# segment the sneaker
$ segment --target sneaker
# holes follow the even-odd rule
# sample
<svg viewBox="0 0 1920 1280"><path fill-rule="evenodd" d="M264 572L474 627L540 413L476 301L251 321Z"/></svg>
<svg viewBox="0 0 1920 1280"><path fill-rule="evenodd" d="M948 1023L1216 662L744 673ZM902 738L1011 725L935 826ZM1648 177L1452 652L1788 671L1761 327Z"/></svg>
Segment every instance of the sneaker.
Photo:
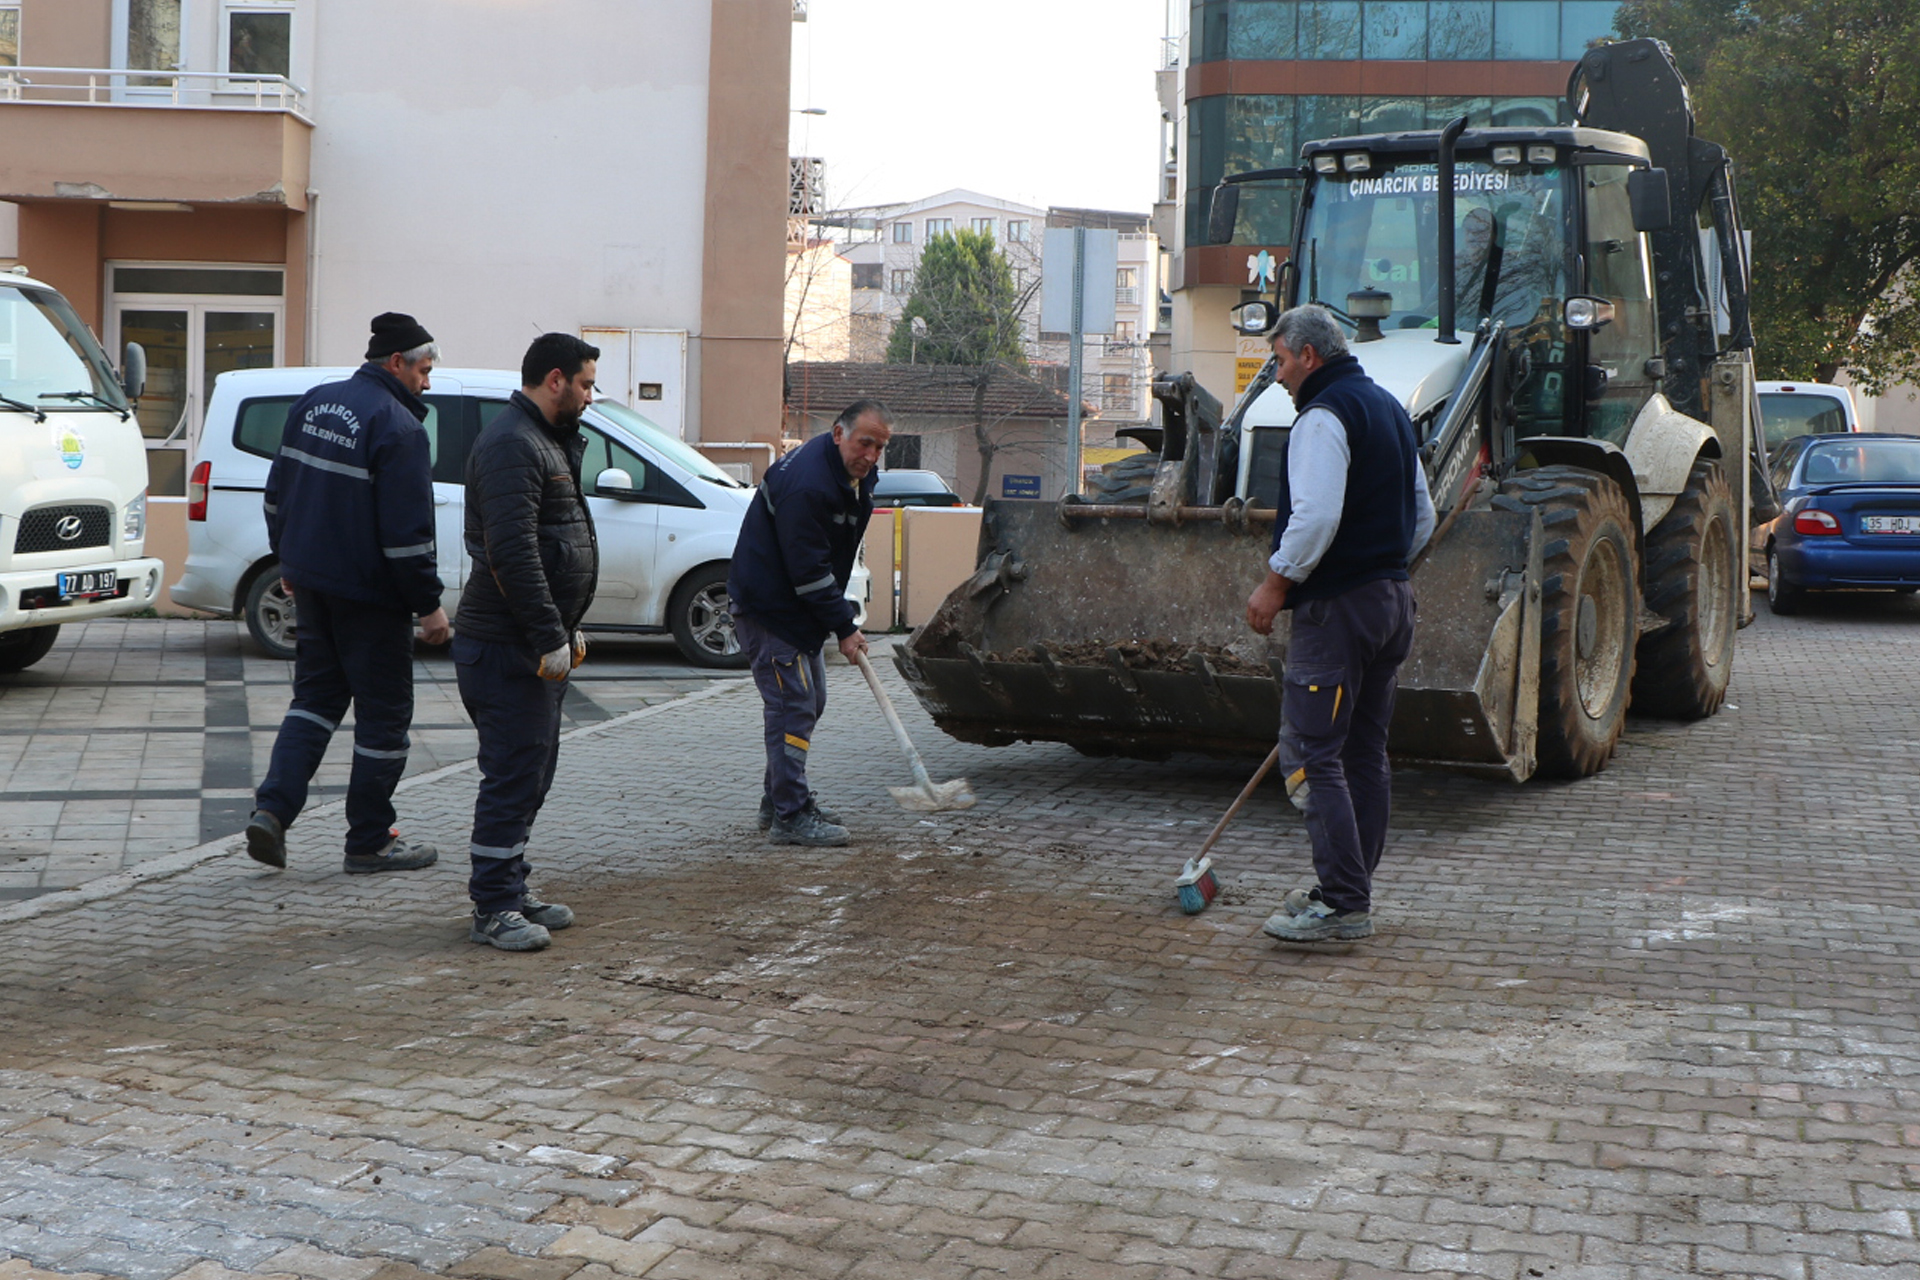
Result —
<svg viewBox="0 0 1920 1280"><path fill-rule="evenodd" d="M1320 887L1317 883L1311 886L1290 891L1284 897L1279 915L1288 917L1300 915L1313 903L1320 901Z"/></svg>
<svg viewBox="0 0 1920 1280"><path fill-rule="evenodd" d="M520 914L531 924L553 932L570 927L575 922L575 914L571 908L562 904L547 903L537 898L530 890L523 893L523 903Z"/></svg>
<svg viewBox="0 0 1920 1280"><path fill-rule="evenodd" d="M512 911L484 914L476 910L473 916L469 936L470 941L489 945L507 951L533 951L546 948L551 940L548 929L527 919L521 912Z"/></svg>
<svg viewBox="0 0 1920 1280"><path fill-rule="evenodd" d="M791 819L775 817L769 829L770 843L826 847L846 846L849 842L851 833L843 826L827 821L819 810L810 806Z"/></svg>
<svg viewBox="0 0 1920 1280"><path fill-rule="evenodd" d="M400 839L396 831L384 849L374 854L346 854L344 861L345 874L367 874L418 869L433 865L438 859L437 849L434 845Z"/></svg>
<svg viewBox="0 0 1920 1280"><path fill-rule="evenodd" d="M770 797L763 795L758 812L758 826L761 831L769 830L776 816L776 811ZM807 808L829 824L840 825L840 821L836 814L820 806L817 801L817 796L810 793Z"/></svg>
<svg viewBox="0 0 1920 1280"><path fill-rule="evenodd" d="M246 848L250 858L278 870L286 867L286 849L283 823L272 813L262 810L257 810L252 813L245 829Z"/></svg>
<svg viewBox="0 0 1920 1280"><path fill-rule="evenodd" d="M1310 942L1330 940L1355 940L1371 937L1373 930L1370 912L1362 911L1341 912L1316 897L1309 897L1301 911L1291 914L1284 909L1271 917L1263 927L1263 932L1278 939L1295 942Z"/></svg>

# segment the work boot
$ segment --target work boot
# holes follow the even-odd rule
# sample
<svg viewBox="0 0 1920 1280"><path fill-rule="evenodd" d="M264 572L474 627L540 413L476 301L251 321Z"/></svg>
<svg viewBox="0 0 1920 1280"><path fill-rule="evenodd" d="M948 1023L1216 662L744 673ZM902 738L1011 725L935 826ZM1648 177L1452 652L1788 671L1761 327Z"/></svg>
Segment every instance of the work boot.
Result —
<svg viewBox="0 0 1920 1280"><path fill-rule="evenodd" d="M346 854L343 871L351 875L418 869L433 865L438 860L437 848L429 844L403 840L393 831L389 842L381 851L371 854Z"/></svg>
<svg viewBox="0 0 1920 1280"><path fill-rule="evenodd" d="M548 903L540 900L530 890L523 893L523 903L520 914L531 924L553 932L570 927L575 922L575 914L571 908L562 904Z"/></svg>
<svg viewBox="0 0 1920 1280"><path fill-rule="evenodd" d="M1280 940L1296 942L1310 942L1334 940L1349 941L1367 938L1374 933L1369 911L1339 911L1317 897L1317 887L1299 912L1289 913L1285 908L1271 917L1263 927L1263 932Z"/></svg>
<svg viewBox="0 0 1920 1280"><path fill-rule="evenodd" d="M758 826L761 831L769 830L777 814L770 796L763 795L758 812ZM820 806L817 801L817 794L810 792L807 808L812 811L829 824L839 825L840 821L835 813Z"/></svg>
<svg viewBox="0 0 1920 1280"><path fill-rule="evenodd" d="M818 809L811 805L790 819L775 816L769 830L769 843L825 847L846 846L851 836L846 827L827 821Z"/></svg>
<svg viewBox="0 0 1920 1280"><path fill-rule="evenodd" d="M256 810L252 814L245 828L246 849L251 858L274 869L283 869L287 866L284 825L274 814L264 810Z"/></svg>
<svg viewBox="0 0 1920 1280"><path fill-rule="evenodd" d="M475 909L468 937L472 942L486 944L507 951L534 951L546 948L551 942L549 930L528 920L520 911L508 911L493 913L483 913Z"/></svg>

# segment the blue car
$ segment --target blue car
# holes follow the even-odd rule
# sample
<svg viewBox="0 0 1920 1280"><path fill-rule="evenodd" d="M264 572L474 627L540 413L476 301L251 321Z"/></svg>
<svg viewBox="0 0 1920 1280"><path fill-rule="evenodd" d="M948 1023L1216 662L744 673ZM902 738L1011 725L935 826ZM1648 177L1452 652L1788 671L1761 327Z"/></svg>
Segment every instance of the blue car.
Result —
<svg viewBox="0 0 1920 1280"><path fill-rule="evenodd" d="M1879 589L1907 593L1920 592L1920 437L1871 433L1805 435L1788 440L1773 453L1772 476L1784 510L1767 530L1765 547L1769 607L1774 614L1790 615L1800 611L1810 590Z"/></svg>

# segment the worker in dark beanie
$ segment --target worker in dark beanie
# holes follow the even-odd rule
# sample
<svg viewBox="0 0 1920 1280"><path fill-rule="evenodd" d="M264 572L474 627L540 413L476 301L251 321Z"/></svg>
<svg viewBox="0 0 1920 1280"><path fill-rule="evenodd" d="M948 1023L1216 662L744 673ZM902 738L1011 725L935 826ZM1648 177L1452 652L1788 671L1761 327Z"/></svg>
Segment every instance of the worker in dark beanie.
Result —
<svg viewBox="0 0 1920 1280"><path fill-rule="evenodd" d="M286 867L285 833L304 807L309 784L339 723L351 705L355 719L352 767L346 800L345 873L362 874L423 868L438 859L434 846L399 838L391 798L406 766L412 710L414 616L429 644L445 643L450 634L437 568L430 442L422 424L428 411L420 399L440 352L430 333L411 316L390 312L373 319L366 363L348 379L317 387L291 408L265 490L266 522L279 573L295 600L297 624L292 702L279 731L245 834L249 856L276 869Z"/></svg>

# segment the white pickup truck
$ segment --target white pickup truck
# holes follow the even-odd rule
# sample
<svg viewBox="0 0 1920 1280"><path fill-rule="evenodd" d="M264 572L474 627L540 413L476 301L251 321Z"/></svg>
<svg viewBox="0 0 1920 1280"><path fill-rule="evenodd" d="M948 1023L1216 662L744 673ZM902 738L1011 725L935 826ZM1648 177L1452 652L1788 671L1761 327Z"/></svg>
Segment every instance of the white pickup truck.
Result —
<svg viewBox="0 0 1920 1280"><path fill-rule="evenodd" d="M93 336L58 291L15 270L0 274L0 513L0 673L23 670L48 654L63 623L124 614L151 607L160 591L163 563L145 553L148 471L144 444L129 403L144 384L145 353L130 343L124 384Z"/></svg>

